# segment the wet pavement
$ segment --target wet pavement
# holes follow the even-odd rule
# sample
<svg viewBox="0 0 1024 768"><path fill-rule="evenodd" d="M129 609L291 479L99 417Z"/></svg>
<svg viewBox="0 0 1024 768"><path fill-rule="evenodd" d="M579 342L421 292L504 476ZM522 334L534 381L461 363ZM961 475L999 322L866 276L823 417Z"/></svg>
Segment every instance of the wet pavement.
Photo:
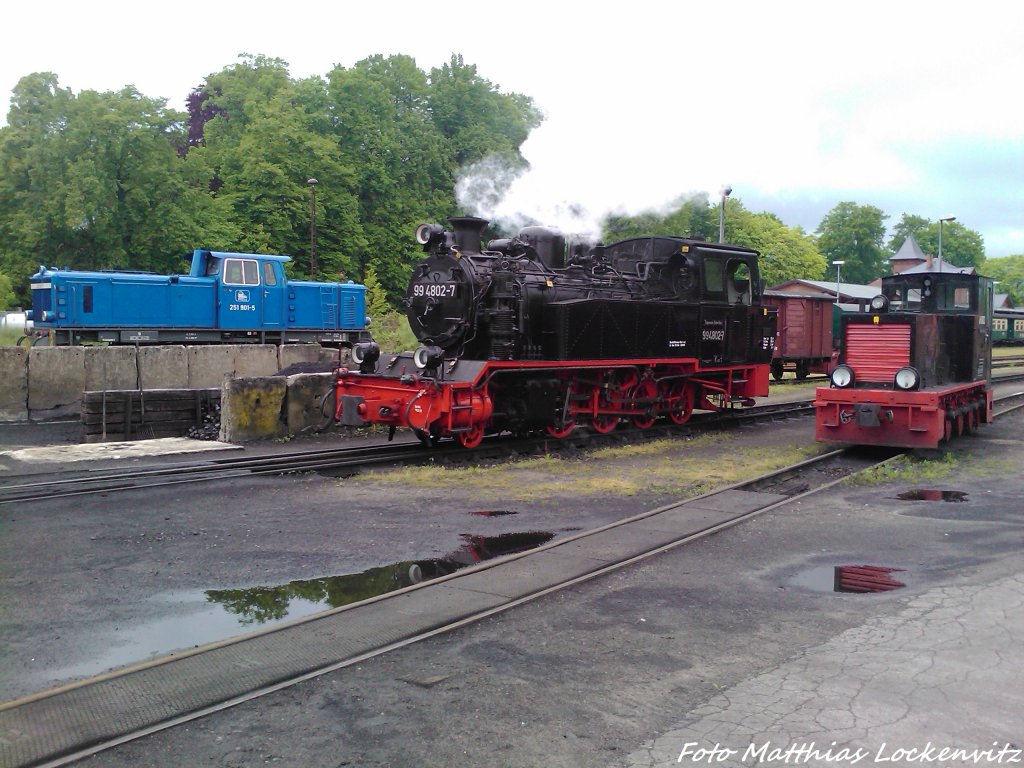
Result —
<svg viewBox="0 0 1024 768"><path fill-rule="evenodd" d="M831 495L807 499L735 530L466 628L96 756L82 764L103 766L258 765L486 766L849 765L1010 765L1024 763L1024 538L1022 417L1017 415L953 445L946 475L840 488ZM313 579L263 585L269 592L235 596L260 606L289 594L288 610L317 610L303 595L331 592L327 581ZM835 591L836 567L884 567L901 588L867 594ZM496 499L476 506L480 518L516 528L528 511ZM409 578L415 558L398 560L386 579ZM623 511L637 512L645 499L622 500ZM585 502L556 522L585 516ZM231 598L210 601L220 613ZM180 597L198 602L198 592Z"/></svg>
<svg viewBox="0 0 1024 768"><path fill-rule="evenodd" d="M963 503L898 499L898 494L921 486L920 480L841 488L832 496L814 497L704 542L413 647L99 756L88 763L107 766L173 766L185 755L191 764L319 766L493 765L498 766L839 765L942 765L1013 764L1024 732L1024 559L1022 543L1020 416L956 445L954 471L927 487L966 493ZM802 574L856 563L896 568L901 589L871 594L841 593L800 582Z"/></svg>

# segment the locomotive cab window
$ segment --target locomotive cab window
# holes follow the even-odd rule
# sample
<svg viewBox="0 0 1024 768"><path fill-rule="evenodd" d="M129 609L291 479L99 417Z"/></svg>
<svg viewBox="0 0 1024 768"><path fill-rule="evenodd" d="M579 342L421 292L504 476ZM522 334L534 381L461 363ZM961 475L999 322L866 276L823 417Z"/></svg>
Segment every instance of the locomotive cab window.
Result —
<svg viewBox="0 0 1024 768"><path fill-rule="evenodd" d="M224 268L223 281L225 285L237 285L252 286L259 285L259 275L257 260L228 258L224 260Z"/></svg>
<svg viewBox="0 0 1024 768"><path fill-rule="evenodd" d="M956 311L971 310L971 289L965 286L951 284L941 286L939 297L939 309Z"/></svg>
<svg viewBox="0 0 1024 768"><path fill-rule="evenodd" d="M703 265L704 267L704 284L705 294L716 298L724 293L724 273L722 263L720 259L711 257L705 257Z"/></svg>
<svg viewBox="0 0 1024 768"><path fill-rule="evenodd" d="M752 284L750 267L746 262L733 260L729 262L727 286L729 304L737 304L750 305L752 298Z"/></svg>
<svg viewBox="0 0 1024 768"><path fill-rule="evenodd" d="M890 308L895 311L912 312L920 312L922 305L922 289L915 287L904 285L887 286L883 292L889 302Z"/></svg>
<svg viewBox="0 0 1024 768"><path fill-rule="evenodd" d="M263 270L264 284L267 286L277 286L277 279L273 262L267 261L263 263Z"/></svg>

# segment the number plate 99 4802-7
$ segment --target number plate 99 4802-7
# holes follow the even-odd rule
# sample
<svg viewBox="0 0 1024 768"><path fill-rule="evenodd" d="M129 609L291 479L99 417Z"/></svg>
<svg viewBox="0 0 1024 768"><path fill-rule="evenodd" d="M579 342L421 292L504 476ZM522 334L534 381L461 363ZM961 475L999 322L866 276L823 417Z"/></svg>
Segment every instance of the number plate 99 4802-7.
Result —
<svg viewBox="0 0 1024 768"><path fill-rule="evenodd" d="M412 288L412 295L415 297L438 298L455 298L458 294L458 283L417 283Z"/></svg>

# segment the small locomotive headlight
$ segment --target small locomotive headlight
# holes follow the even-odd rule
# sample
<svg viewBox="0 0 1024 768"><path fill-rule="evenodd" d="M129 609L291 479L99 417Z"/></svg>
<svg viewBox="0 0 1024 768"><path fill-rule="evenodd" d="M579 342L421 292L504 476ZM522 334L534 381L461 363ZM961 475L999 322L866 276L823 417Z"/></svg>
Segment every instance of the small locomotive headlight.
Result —
<svg viewBox="0 0 1024 768"><path fill-rule="evenodd" d="M376 362L380 356L380 350L379 345L374 342L362 342L354 345L351 354L353 362L360 366L361 371L365 367L372 369Z"/></svg>
<svg viewBox="0 0 1024 768"><path fill-rule="evenodd" d="M427 245L444 237L444 229L441 225L435 224L425 223L418 226L415 233L415 237L418 243L422 245Z"/></svg>
<svg viewBox="0 0 1024 768"><path fill-rule="evenodd" d="M901 390L908 391L916 389L920 383L920 374L912 367L903 367L895 373L894 383L896 388Z"/></svg>
<svg viewBox="0 0 1024 768"><path fill-rule="evenodd" d="M854 381L854 371L848 366L844 364L836 367L831 374L831 382L834 388L845 388L851 386Z"/></svg>
<svg viewBox="0 0 1024 768"><path fill-rule="evenodd" d="M427 369L436 368L443 360L443 351L440 347L434 346L421 346L415 352L413 356L413 361L417 368L422 369Z"/></svg>
<svg viewBox="0 0 1024 768"><path fill-rule="evenodd" d="M870 307L873 312L884 312L888 310L889 306L889 301L885 295L879 294L872 298L870 302Z"/></svg>

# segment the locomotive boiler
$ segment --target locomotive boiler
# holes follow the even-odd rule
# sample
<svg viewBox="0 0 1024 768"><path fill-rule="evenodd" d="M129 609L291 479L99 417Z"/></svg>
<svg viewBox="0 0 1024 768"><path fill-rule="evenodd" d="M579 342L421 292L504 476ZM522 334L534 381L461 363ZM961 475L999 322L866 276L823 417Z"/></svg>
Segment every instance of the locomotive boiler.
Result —
<svg viewBox="0 0 1024 768"><path fill-rule="evenodd" d="M818 441L901 447L932 447L992 420L991 358L993 280L955 270L946 272L901 274L882 278L882 293L872 299L867 310L842 315L838 364L830 375L831 386L816 390L816 436Z"/></svg>
<svg viewBox="0 0 1024 768"><path fill-rule="evenodd" d="M650 426L661 416L683 424L695 407L715 410L752 404L754 397L766 395L775 330L775 313L763 305L755 250L676 237L642 237L601 246L567 239L558 229L525 227L515 237L480 243L487 220L471 217L454 217L450 227L422 224L415 233L426 257L413 271L405 301L407 318L421 346L413 352L383 356L375 343L356 344L352 356L359 370L340 369L337 377L335 418L344 425L373 423L412 428L425 443L452 436L469 448L478 444L487 432L523 433L540 429L564 438L580 423L605 433L627 418L639 427Z"/></svg>

